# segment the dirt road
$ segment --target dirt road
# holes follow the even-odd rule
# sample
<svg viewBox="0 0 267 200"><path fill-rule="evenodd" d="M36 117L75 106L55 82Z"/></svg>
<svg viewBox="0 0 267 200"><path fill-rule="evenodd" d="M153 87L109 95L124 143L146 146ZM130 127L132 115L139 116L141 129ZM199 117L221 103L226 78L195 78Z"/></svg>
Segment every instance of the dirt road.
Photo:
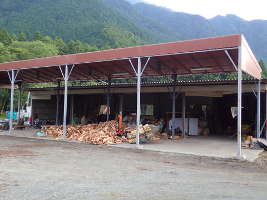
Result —
<svg viewBox="0 0 267 200"><path fill-rule="evenodd" d="M153 199L168 200L180 199L185 200L198 199L242 199L265 200L267 197L267 163L259 160L257 164L237 161L233 160L221 160L209 158L188 156L176 154L115 148L114 147L98 146L83 144L31 139L0 136L0 199L51 200L57 199L78 200L127 199L149 200Z"/></svg>

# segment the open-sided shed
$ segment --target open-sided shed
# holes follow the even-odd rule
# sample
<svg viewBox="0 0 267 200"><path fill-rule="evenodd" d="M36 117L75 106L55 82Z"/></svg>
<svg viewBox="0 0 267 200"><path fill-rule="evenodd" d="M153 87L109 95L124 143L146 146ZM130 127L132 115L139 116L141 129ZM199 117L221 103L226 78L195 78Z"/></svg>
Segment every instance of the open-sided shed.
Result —
<svg viewBox="0 0 267 200"><path fill-rule="evenodd" d="M139 141L140 107L141 78L145 77L169 75L175 77L174 75L194 74L217 73L225 73L238 72L238 123L238 156L241 157L241 111L242 103L241 99L242 95L242 72L248 73L255 78L261 80L261 69L257 61L245 39L242 35L230 35L228 36L216 37L176 42L140 46L76 54L19 61L4 63L0 63L0 84L4 84L11 83L11 114L13 111L13 99L14 87L16 80L31 83L49 82L61 79L65 80L64 101L64 120L63 124L64 134L66 134L66 125L68 85L68 80L92 80L96 79L105 80L109 80L113 78L128 78L137 77L137 145L139 145ZM175 100L175 84L173 90L173 103ZM12 117L10 120L10 132L12 128ZM258 107L260 102L260 98L258 98ZM173 111L175 110L175 104L173 104ZM258 123L258 131L261 125ZM260 113L258 110L258 120ZM260 83L258 88L260 92ZM176 117L173 112L173 118Z"/></svg>

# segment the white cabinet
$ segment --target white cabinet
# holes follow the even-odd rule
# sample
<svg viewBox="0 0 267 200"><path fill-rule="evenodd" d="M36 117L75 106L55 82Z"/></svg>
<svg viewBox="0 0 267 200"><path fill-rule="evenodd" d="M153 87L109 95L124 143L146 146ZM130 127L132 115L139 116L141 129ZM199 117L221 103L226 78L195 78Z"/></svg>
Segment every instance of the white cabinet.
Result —
<svg viewBox="0 0 267 200"><path fill-rule="evenodd" d="M186 133L188 133L188 135L198 135L198 118L185 118L185 129ZM179 126L180 130L183 130L183 119L181 118L177 118L178 128ZM189 127L188 126L188 121L189 123ZM189 131L188 131L188 127L189 129Z"/></svg>

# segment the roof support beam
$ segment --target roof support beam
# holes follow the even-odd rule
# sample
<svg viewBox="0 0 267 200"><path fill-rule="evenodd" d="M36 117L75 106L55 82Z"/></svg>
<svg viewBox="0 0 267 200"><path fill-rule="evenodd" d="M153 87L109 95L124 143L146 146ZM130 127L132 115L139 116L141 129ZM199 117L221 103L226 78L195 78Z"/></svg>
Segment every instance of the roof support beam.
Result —
<svg viewBox="0 0 267 200"><path fill-rule="evenodd" d="M47 73L43 73L39 71L25 71L27 70L23 71L22 77L23 76L27 76L34 80L37 80L37 82L48 82L52 81L50 82L54 81L52 77L51 76L46 74Z"/></svg>
<svg viewBox="0 0 267 200"><path fill-rule="evenodd" d="M130 58L129 61L132 68L136 75L137 79L137 107L136 124L136 142L137 148L139 148L140 142L140 125L141 107L140 99L141 87L141 79L142 75L144 72L149 62L150 58L151 57L147 58L147 60L144 66L142 68L142 62L141 57L138 57L137 60L137 69L136 71L135 67L132 62Z"/></svg>
<svg viewBox="0 0 267 200"><path fill-rule="evenodd" d="M192 60L200 67L204 67L194 56L194 54L188 54L188 55L191 59Z"/></svg>
<svg viewBox="0 0 267 200"><path fill-rule="evenodd" d="M54 81L61 77L61 74L57 73L54 72L56 71L52 71L49 69L45 69L44 71L44 69L40 71L41 74L45 74L46 77L50 77L50 79Z"/></svg>
<svg viewBox="0 0 267 200"><path fill-rule="evenodd" d="M68 96L68 81L75 65L72 65L69 69L69 66L67 65L65 65L65 69L64 74L62 69L60 65L59 68L63 78L64 78L64 106L63 123L63 137L67 137L67 104L68 98L67 100Z"/></svg>
<svg viewBox="0 0 267 200"><path fill-rule="evenodd" d="M171 59L175 62L180 66L182 66L185 70L189 72L189 74L192 74L192 71L189 69L191 68L189 68L184 64L176 58L171 57Z"/></svg>
<svg viewBox="0 0 267 200"><path fill-rule="evenodd" d="M160 60L153 58L153 59L155 62L155 64L152 63L152 61L149 65L151 70L155 71L158 75L163 76L164 76L164 73L162 71L162 62L161 64Z"/></svg>
<svg viewBox="0 0 267 200"><path fill-rule="evenodd" d="M215 64L223 71L221 72L224 72L224 68L222 66L216 59L214 56L214 55L212 51L210 55Z"/></svg>
<svg viewBox="0 0 267 200"><path fill-rule="evenodd" d="M173 67L168 64L167 65L165 61L164 64L164 66L168 68L171 72L171 74L177 73L176 72L176 71L175 67ZM152 58L155 59L160 62L162 63L161 60L156 57Z"/></svg>
<svg viewBox="0 0 267 200"><path fill-rule="evenodd" d="M14 101L14 91L15 83L17 76L19 72L19 70L12 70L7 72L9 77L9 79L11 83L11 96L10 105L9 122L9 134L11 134L13 127L13 117Z"/></svg>
<svg viewBox="0 0 267 200"><path fill-rule="evenodd" d="M122 64L118 63L120 64L116 65L113 63L111 63L112 66L120 69L120 71L128 73L132 76L135 76L135 72L134 74L133 71L129 70L128 67L122 67Z"/></svg>
<svg viewBox="0 0 267 200"><path fill-rule="evenodd" d="M98 66L92 65L94 67L92 68L93 70L94 71L103 76L104 77L106 78L104 79L109 79L107 78L111 75L105 72L107 71L101 69L106 68L104 66L99 63L96 63L97 65Z"/></svg>
<svg viewBox="0 0 267 200"><path fill-rule="evenodd" d="M92 76L92 72L87 68L86 72L82 71L84 70L78 70L80 69L76 67L73 71L73 74L77 74L79 76L77 77L81 77L79 79L87 80L90 79L88 78Z"/></svg>
<svg viewBox="0 0 267 200"><path fill-rule="evenodd" d="M25 82L39 83L41 81L36 80L38 79L34 79L29 75L24 72L26 71L21 71L20 76L21 79Z"/></svg>
<svg viewBox="0 0 267 200"><path fill-rule="evenodd" d="M228 51L229 50L224 50L228 58L234 67L236 71L238 71L238 67L237 66L230 55ZM241 48L239 48L239 51L241 51ZM241 62L240 58L239 60ZM238 56L240 57L240 55Z"/></svg>

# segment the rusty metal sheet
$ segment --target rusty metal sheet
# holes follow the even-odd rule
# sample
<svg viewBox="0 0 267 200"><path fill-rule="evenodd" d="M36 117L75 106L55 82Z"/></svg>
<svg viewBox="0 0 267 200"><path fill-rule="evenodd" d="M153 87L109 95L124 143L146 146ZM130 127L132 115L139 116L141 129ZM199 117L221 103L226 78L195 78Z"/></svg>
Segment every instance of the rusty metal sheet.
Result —
<svg viewBox="0 0 267 200"><path fill-rule="evenodd" d="M223 50L217 50L229 48L228 51L234 63L238 64L238 49L241 45L241 35L232 35L228 36L216 37L186 41L141 46L100 51L52 57L42 58L5 63L0 63L0 83L9 83L6 70L17 69L22 69L18 75L18 79L27 82L50 82L62 78L58 65L71 64L75 64L75 67L71 75L70 80L82 80L105 79L116 74L126 74L119 78L129 78L135 76L127 58L152 56L148 65L143 75L147 77L154 76L171 75L175 73L180 75L187 74L198 74L228 72L235 72L235 68ZM260 77L261 70L256 59L245 40L242 40L242 47L241 62L242 70L257 78ZM136 64L137 59L133 59L133 63Z"/></svg>
<svg viewBox="0 0 267 200"><path fill-rule="evenodd" d="M241 35L230 35L228 36L214 37L208 38L183 41L167 43L148 45L133 47L123 48L108 50L75 54L34 59L19 61L4 63L0 63L0 70L20 69L40 67L56 66L60 65L71 64L86 63L97 62L101 62L111 60L121 59L128 58L161 55L173 54L180 53L198 51L217 49L228 48L240 46L241 40Z"/></svg>

